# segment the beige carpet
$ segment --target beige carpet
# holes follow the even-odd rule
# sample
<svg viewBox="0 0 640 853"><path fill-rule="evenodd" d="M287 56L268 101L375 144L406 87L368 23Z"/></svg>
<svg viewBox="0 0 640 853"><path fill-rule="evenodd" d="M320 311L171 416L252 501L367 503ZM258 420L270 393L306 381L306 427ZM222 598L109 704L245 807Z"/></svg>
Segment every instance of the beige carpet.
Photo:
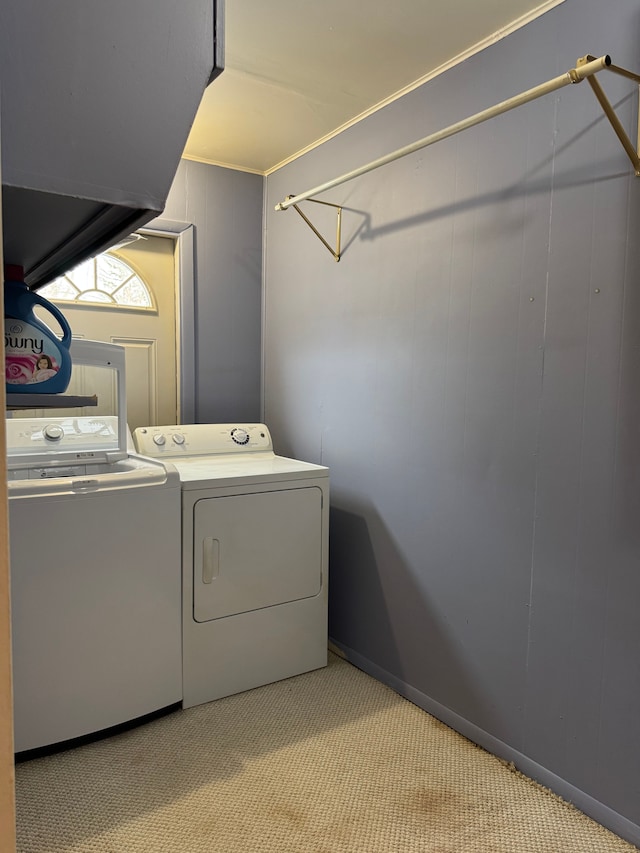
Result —
<svg viewBox="0 0 640 853"><path fill-rule="evenodd" d="M328 668L172 715L104 741L17 766L18 850L22 853L248 853L476 853L627 853L634 848L350 665L333 655Z"/></svg>

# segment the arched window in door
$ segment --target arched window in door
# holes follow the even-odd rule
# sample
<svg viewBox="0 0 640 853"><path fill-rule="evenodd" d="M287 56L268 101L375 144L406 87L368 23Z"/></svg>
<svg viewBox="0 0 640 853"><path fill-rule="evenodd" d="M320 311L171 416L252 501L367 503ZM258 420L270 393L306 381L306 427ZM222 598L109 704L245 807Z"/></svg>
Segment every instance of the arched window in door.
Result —
<svg viewBox="0 0 640 853"><path fill-rule="evenodd" d="M58 302L73 303L85 306L147 310L156 309L151 291L137 273L124 261L112 254L105 253L97 257L87 260L39 290L40 295Z"/></svg>

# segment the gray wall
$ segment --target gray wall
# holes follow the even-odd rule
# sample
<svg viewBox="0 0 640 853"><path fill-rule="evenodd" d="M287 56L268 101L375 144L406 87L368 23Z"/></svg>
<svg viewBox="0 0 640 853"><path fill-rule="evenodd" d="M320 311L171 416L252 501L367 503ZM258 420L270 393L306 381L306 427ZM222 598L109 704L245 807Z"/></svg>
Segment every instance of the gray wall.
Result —
<svg viewBox="0 0 640 853"><path fill-rule="evenodd" d="M260 380L262 241L262 208L264 179L258 175L182 160L170 191L163 218L194 224L195 234L195 315L196 385L195 422L206 423L260 420Z"/></svg>
<svg viewBox="0 0 640 853"><path fill-rule="evenodd" d="M332 481L330 631L334 641L357 663L492 750L506 757L627 837L640 843L640 616L640 289L640 184L586 82L563 90L321 195L322 200L344 204L343 259L337 265L294 211L273 212L278 202L568 70L585 53L611 53L615 63L639 72L640 5L634 0L571 0L267 178L264 344L264 413L280 452L330 465ZM637 106L633 85L603 71L599 77L632 135ZM306 211L330 237L334 228L331 210L308 204Z"/></svg>

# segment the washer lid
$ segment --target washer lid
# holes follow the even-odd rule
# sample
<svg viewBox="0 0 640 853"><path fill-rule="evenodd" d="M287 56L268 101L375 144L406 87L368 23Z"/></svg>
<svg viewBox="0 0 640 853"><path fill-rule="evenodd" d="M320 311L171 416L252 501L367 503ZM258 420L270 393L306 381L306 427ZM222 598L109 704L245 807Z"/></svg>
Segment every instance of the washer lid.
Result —
<svg viewBox="0 0 640 853"><path fill-rule="evenodd" d="M9 469L105 462L109 463L127 456L126 388L125 381L125 349L119 345L74 338L71 345L73 367L68 394L82 396L92 392L99 399L101 409L86 415L84 408L65 408L65 395L60 395L61 405L40 416L51 403L50 397L56 395L47 395L41 407L32 409L34 417L23 417L21 412L6 419L7 445L7 464Z"/></svg>

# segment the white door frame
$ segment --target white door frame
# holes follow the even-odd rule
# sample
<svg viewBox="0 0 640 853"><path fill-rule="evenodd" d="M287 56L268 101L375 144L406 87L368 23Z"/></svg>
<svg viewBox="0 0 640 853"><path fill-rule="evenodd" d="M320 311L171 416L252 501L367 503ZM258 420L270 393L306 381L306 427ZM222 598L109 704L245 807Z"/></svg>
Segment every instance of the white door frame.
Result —
<svg viewBox="0 0 640 853"><path fill-rule="evenodd" d="M195 343L195 247L193 224L158 217L139 229L137 233L174 238L178 252L178 299L177 303L178 315L178 327L176 331L176 350L178 370L178 419L180 423L189 424L195 421L196 356Z"/></svg>

